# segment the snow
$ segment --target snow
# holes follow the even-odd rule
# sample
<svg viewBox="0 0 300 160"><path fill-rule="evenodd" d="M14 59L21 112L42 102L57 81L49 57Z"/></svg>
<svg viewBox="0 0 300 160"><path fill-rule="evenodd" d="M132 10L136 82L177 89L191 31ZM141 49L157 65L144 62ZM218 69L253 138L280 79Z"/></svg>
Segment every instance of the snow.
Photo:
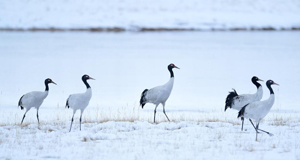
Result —
<svg viewBox="0 0 300 160"><path fill-rule="evenodd" d="M171 122L162 122L158 124L152 124L148 122L137 121L133 122L120 121L120 122L111 121L103 123L84 123L82 132L77 130L79 129L78 122L75 126L77 131L68 132L69 123L65 122L56 124L53 122L47 124L43 123L39 126L35 123L24 126L15 125L2 127L0 128L1 142L1 159L33 159L230 159L234 158L239 159L281 159L285 158L292 159L299 159L300 142L295 140L299 134L299 118L294 122L288 120L287 124L279 125L274 124L274 120L264 123L261 127L273 133L272 137L265 134L258 134L258 141L255 141L255 134L254 130L250 124L246 125L247 131L240 132L240 125L228 122L199 122L193 121Z"/></svg>
<svg viewBox="0 0 300 160"><path fill-rule="evenodd" d="M298 102L300 58L299 51L300 32L285 32L149 32L145 33L135 32L110 33L70 32L0 32L0 71L1 75L0 92L0 159L168 159L300 159L300 143L297 139L299 134L300 111ZM240 131L241 123L235 110L224 111L225 97L233 87L240 93L255 93L256 87L250 82L253 74L266 81L270 79L281 85L273 87L275 94L275 103L270 112L260 124L261 128L274 134L272 137L262 133L258 135L258 141L255 141L255 132L249 121L245 121L245 131ZM140 95L144 89L153 87L166 83L170 78L166 66L172 62L181 69L174 71L175 78L173 90L166 104L166 112L172 122L167 122L160 105L156 115L158 124L153 124L153 115L154 105L148 104L142 109L138 106ZM83 74L88 74L97 80L88 82L93 90L93 96L83 115L82 131L79 131L79 112L75 114L72 131L68 133L73 110L64 107L69 94L84 92L86 88L80 79ZM25 92L44 90L44 80L49 77L58 85L49 85L49 94L39 110L40 125L37 124L35 108L29 111L22 126L20 124L24 111L17 107L18 100ZM264 95L262 100L269 98L269 92L263 82Z"/></svg>
<svg viewBox="0 0 300 160"><path fill-rule="evenodd" d="M300 28L300 1L296 0L246 0L242 1L238 0L215 0L211 1L203 0L166 0L162 1L144 0L72 0L10 0L10 1L0 1L0 28L5 29L34 29L32 28L47 29L53 28L60 29L95 29L118 28L122 30L129 30L133 31L145 29L183 29L208 30L215 29L219 30L242 29L248 29L246 30L269 28L280 30L285 29Z"/></svg>

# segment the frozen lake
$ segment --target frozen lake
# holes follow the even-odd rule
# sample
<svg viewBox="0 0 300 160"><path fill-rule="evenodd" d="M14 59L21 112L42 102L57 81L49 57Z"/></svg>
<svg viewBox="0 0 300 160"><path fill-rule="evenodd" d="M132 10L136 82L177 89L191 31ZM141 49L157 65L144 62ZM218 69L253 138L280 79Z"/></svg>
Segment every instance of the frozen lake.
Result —
<svg viewBox="0 0 300 160"><path fill-rule="evenodd" d="M97 80L89 82L94 92L89 107L109 108L111 109L125 107L138 108L140 95L145 88L151 88L165 83L169 80L168 64L173 63L181 69L175 71L175 82L173 91L166 105L167 112L191 111L223 111L225 98L228 92L234 87L238 93L255 93L257 88L250 82L251 77L255 75L264 80L272 79L281 86L273 86L276 97L275 104L272 109L274 111L299 110L299 104L296 100L299 96L297 92L300 88L300 44L300 32L153 32L95 33L79 32L0 32L0 44L1 64L0 105L3 109L13 108L17 109L17 102L24 93L35 90L44 90L43 80L48 77L59 85L50 85L50 93L41 108L51 108L64 107L68 95L72 93L85 92L85 87L80 79L83 74L88 74ZM269 94L264 82L264 99L268 98ZM154 106L147 104L144 111L153 111Z"/></svg>

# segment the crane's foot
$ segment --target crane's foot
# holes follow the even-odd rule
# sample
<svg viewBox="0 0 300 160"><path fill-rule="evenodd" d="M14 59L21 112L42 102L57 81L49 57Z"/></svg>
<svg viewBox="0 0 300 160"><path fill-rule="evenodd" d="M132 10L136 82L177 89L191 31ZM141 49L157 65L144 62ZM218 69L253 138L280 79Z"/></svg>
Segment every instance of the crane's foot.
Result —
<svg viewBox="0 0 300 160"><path fill-rule="evenodd" d="M271 133L267 134L270 136L274 136L275 135Z"/></svg>

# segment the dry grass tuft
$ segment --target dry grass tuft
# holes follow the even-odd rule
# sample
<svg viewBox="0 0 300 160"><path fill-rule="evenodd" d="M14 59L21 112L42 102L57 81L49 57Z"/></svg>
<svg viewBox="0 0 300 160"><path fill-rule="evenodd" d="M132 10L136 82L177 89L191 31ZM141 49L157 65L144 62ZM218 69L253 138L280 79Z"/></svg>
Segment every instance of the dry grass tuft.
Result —
<svg viewBox="0 0 300 160"><path fill-rule="evenodd" d="M287 126L289 125L291 121L293 121L291 117L284 117L275 115L273 119L271 121L273 122L269 123L274 126Z"/></svg>
<svg viewBox="0 0 300 160"><path fill-rule="evenodd" d="M89 141L88 140L85 136L82 141L85 142Z"/></svg>
<svg viewBox="0 0 300 160"><path fill-rule="evenodd" d="M227 121L227 122L233 125L241 125L241 121L234 121L231 120Z"/></svg>
<svg viewBox="0 0 300 160"><path fill-rule="evenodd" d="M223 135L220 133L217 134L217 139L220 141L222 139Z"/></svg>
<svg viewBox="0 0 300 160"><path fill-rule="evenodd" d="M254 152L255 150L253 146L250 146L248 149L249 152Z"/></svg>
<svg viewBox="0 0 300 160"><path fill-rule="evenodd" d="M88 137L84 137L82 141L82 142L95 141L96 139Z"/></svg>
<svg viewBox="0 0 300 160"><path fill-rule="evenodd" d="M112 110L108 109L104 110L100 110L100 107L98 106L93 110L87 110L86 113L91 116L87 116L83 115L83 123L102 123L110 121L123 122L132 122L140 120L140 116L139 109L136 109L136 107L130 108L132 107L122 107L116 110Z"/></svg>
<svg viewBox="0 0 300 160"><path fill-rule="evenodd" d="M17 124L17 126L23 127L21 128L27 127L31 124L29 123L24 123L21 125L22 124Z"/></svg>
<svg viewBox="0 0 300 160"><path fill-rule="evenodd" d="M180 126L176 128L169 128L165 127L165 130L171 131L180 130L182 128Z"/></svg>
<svg viewBox="0 0 300 160"><path fill-rule="evenodd" d="M205 127L212 129L214 128L206 124Z"/></svg>
<svg viewBox="0 0 300 160"><path fill-rule="evenodd" d="M286 122L288 121L274 121L276 122L272 122L271 125L276 126L285 126L290 125Z"/></svg>

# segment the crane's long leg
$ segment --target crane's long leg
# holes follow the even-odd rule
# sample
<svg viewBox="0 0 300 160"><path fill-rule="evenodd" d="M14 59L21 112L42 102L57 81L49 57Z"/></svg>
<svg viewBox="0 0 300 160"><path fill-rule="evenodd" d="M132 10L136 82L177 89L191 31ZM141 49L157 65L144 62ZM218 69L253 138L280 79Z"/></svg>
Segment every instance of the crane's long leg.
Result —
<svg viewBox="0 0 300 160"><path fill-rule="evenodd" d="M82 116L82 112L84 111L81 111L80 120L80 132L81 130L81 126Z"/></svg>
<svg viewBox="0 0 300 160"><path fill-rule="evenodd" d="M38 123L39 125L39 120L38 109L37 110L37 117Z"/></svg>
<svg viewBox="0 0 300 160"><path fill-rule="evenodd" d="M261 129L258 129L258 130L266 133L271 136L273 136L273 134L269 132L265 131Z"/></svg>
<svg viewBox="0 0 300 160"><path fill-rule="evenodd" d="M241 131L243 131L244 119L244 117L241 118L242 122L242 126Z"/></svg>
<svg viewBox="0 0 300 160"><path fill-rule="evenodd" d="M269 132L265 131L261 129L259 129L259 124L258 122L257 129L258 130L268 134L269 136L273 136L273 134Z"/></svg>
<svg viewBox="0 0 300 160"><path fill-rule="evenodd" d="M168 120L169 121L170 121L165 111L165 104L163 104L163 112L167 118Z"/></svg>
<svg viewBox="0 0 300 160"><path fill-rule="evenodd" d="M256 140L257 142L257 138L258 130L259 122L257 122L256 129Z"/></svg>
<svg viewBox="0 0 300 160"><path fill-rule="evenodd" d="M71 121L71 123L69 132L71 132L72 125L75 112L74 111Z"/></svg>
<svg viewBox="0 0 300 160"><path fill-rule="evenodd" d="M157 104L154 110L154 124L155 122L156 110L158 106Z"/></svg>
<svg viewBox="0 0 300 160"><path fill-rule="evenodd" d="M254 125L251 119L249 119L249 120L256 131L256 142L257 140L257 135L259 132L258 131L258 127L259 123L257 123L256 128Z"/></svg>
<svg viewBox="0 0 300 160"><path fill-rule="evenodd" d="M26 114L29 110L25 110L27 111L25 112L21 122L21 126L22 124Z"/></svg>
<svg viewBox="0 0 300 160"><path fill-rule="evenodd" d="M256 131L258 133L259 133L257 129L254 125L251 119L249 119L249 120Z"/></svg>

